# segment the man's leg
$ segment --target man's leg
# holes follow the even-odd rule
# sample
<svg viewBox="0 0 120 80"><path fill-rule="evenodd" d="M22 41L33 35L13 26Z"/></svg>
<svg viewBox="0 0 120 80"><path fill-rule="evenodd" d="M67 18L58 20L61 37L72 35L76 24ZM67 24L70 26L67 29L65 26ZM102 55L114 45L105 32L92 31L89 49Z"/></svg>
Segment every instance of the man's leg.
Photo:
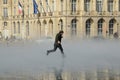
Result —
<svg viewBox="0 0 120 80"><path fill-rule="evenodd" d="M62 54L62 55L64 59L65 55L61 44L59 44L58 48L59 48Z"/></svg>
<svg viewBox="0 0 120 80"><path fill-rule="evenodd" d="M59 44L58 48L59 48L62 54L64 54L63 49L61 44Z"/></svg>
<svg viewBox="0 0 120 80"><path fill-rule="evenodd" d="M58 45L54 44L54 49L50 50L47 50L47 55L52 52L55 52L57 48L57 46Z"/></svg>

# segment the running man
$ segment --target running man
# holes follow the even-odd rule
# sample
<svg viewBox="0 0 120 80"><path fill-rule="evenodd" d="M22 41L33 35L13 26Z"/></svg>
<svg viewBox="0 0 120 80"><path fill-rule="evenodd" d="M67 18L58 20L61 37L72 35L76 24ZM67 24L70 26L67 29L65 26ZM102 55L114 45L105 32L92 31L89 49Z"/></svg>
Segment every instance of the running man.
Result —
<svg viewBox="0 0 120 80"><path fill-rule="evenodd" d="M57 49L58 48L59 48L63 56L64 56L63 47L62 49L61 40L62 40L64 31L60 30L62 31L59 31L59 34L58 32L55 38L54 47L55 48L51 50L47 50L47 55L51 53L51 52L55 52Z"/></svg>

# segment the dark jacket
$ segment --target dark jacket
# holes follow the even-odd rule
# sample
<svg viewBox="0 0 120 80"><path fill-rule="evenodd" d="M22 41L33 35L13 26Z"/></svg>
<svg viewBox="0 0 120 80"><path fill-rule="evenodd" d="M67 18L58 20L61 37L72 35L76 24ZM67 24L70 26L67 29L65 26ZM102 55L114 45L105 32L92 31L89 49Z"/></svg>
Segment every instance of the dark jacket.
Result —
<svg viewBox="0 0 120 80"><path fill-rule="evenodd" d="M57 42L60 41L61 42L62 37L61 33L58 33L55 38L55 44L59 43Z"/></svg>

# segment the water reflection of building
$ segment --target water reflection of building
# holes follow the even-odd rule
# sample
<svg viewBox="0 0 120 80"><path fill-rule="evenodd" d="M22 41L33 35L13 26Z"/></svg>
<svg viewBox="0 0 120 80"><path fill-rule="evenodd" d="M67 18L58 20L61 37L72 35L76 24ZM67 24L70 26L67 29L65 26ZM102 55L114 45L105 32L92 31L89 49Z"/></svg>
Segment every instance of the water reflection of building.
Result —
<svg viewBox="0 0 120 80"><path fill-rule="evenodd" d="M89 37L93 37L100 36L105 37L112 38L114 33L116 32L120 33L120 21L119 23L120 17L119 18L120 12L120 0L36 0L40 14L39 19L38 16L35 14L33 14L33 4L32 0L19 0L24 7L24 23L22 15L19 15L18 10L18 0L0 0L1 7L0 10L0 31L3 33L4 37L8 36L8 37L12 36L16 36L18 38L38 38L47 36L51 37L55 36L55 35L59 30L63 29L65 32L65 37L73 37L71 36L78 37L82 37L80 38Z"/></svg>
<svg viewBox="0 0 120 80"><path fill-rule="evenodd" d="M80 71L74 72L76 71L72 72L74 71L64 72L62 74L62 80L120 80L120 71L111 69L103 69L99 70L95 70L91 71L93 70L89 71ZM54 73L50 73L48 74L49 73L45 74L41 76L40 75L40 80L56 80Z"/></svg>
<svg viewBox="0 0 120 80"><path fill-rule="evenodd" d="M62 75L62 79L58 79L61 80L120 80L120 70L118 69L109 69L105 68L107 69L101 69L93 70L79 71L80 70L74 71L66 71L62 72L61 77ZM13 76L9 77L11 76L5 76L7 77L3 76L4 77L0 76L0 80L57 80L54 72L42 72L44 73L40 73L31 77L32 76L24 76L26 75L20 76L15 76L11 77Z"/></svg>

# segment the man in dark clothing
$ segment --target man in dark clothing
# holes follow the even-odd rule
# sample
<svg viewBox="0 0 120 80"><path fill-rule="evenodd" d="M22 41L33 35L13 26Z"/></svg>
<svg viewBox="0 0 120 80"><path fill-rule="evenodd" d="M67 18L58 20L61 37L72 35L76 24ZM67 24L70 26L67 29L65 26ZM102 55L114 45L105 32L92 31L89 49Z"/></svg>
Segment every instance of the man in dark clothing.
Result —
<svg viewBox="0 0 120 80"><path fill-rule="evenodd" d="M47 55L51 52L55 52L57 49L58 47L63 55L64 55L63 49L61 43L61 39L63 38L63 34L64 32L62 30L58 33L57 34L55 38L54 47L55 48L51 50L47 50Z"/></svg>

